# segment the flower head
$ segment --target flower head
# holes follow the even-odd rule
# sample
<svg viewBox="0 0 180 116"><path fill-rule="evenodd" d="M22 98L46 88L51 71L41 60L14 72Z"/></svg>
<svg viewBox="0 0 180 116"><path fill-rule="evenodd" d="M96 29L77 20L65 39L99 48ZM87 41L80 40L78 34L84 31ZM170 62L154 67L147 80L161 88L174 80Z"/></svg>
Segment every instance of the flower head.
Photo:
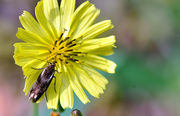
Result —
<svg viewBox="0 0 180 116"><path fill-rule="evenodd" d="M114 73L116 65L115 63L100 56L103 56L112 54L115 41L115 36L111 36L100 38L96 37L104 32L113 28L110 20L107 20L94 24L93 23L100 13L99 9L95 8L95 6L87 1L82 4L75 10L75 0L61 0L60 8L59 8L57 0L40 0L35 9L35 15L37 20L35 20L29 12L25 11L23 13L19 18L21 23L24 28L19 28L16 36L24 42L14 43L15 49L14 58L16 64L22 67L24 74L27 78L26 79L24 90L25 94L27 95L34 82L36 81L42 70L36 70L32 68L43 68L48 66L48 62L52 63L56 62L55 72L56 82L54 78L46 91L48 100L47 103L48 108L57 109L58 103L59 101L63 108L73 108L73 91L79 98L84 104L90 102L84 91L84 89L93 96L98 98L103 92L108 82L102 75L94 69L98 69L110 73ZM56 93L54 90L54 82L55 83ZM41 100L44 96L39 99Z"/></svg>

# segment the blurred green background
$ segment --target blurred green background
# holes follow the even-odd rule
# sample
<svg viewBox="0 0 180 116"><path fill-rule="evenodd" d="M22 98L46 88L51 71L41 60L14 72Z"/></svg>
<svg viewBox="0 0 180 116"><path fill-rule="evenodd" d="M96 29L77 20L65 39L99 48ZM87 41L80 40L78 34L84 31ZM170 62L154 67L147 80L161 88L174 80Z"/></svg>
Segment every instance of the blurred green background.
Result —
<svg viewBox="0 0 180 116"><path fill-rule="evenodd" d="M116 62L118 66L114 75L110 75L102 72L109 80L109 84L105 93L100 99L95 99L89 95L92 102L90 104L84 105L75 96L75 103L74 108L77 108L83 112L84 116L180 116L180 99L179 101L180 93L180 16L180 0L88 0L95 4L101 11L100 17L96 20L99 21L107 19L111 19L115 27L115 28L107 32L104 36L112 34L115 34L117 39L115 54L108 57L110 59ZM14 52L13 44L19 40L15 37L17 29L20 25L18 18L24 10L28 11L34 14L34 9L38 1L39 0L0 0L0 116L32 116L32 104L24 94L23 91L24 81L23 74L20 67L16 66L13 59L13 50ZM47 110L45 103L45 100L39 104L40 108L40 116L49 116L51 110ZM69 116L71 110L67 109L61 116ZM83 2L86 0L77 0L77 6Z"/></svg>

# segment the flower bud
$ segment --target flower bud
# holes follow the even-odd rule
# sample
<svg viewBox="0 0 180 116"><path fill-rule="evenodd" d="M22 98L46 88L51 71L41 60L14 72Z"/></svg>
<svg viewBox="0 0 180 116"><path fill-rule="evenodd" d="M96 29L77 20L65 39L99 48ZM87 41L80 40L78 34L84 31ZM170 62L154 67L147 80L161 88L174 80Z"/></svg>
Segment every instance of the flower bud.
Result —
<svg viewBox="0 0 180 116"><path fill-rule="evenodd" d="M51 115L52 116L60 116L58 112L53 112L52 110Z"/></svg>
<svg viewBox="0 0 180 116"><path fill-rule="evenodd" d="M81 112L79 111L81 110L76 109L71 112L71 116L82 116Z"/></svg>

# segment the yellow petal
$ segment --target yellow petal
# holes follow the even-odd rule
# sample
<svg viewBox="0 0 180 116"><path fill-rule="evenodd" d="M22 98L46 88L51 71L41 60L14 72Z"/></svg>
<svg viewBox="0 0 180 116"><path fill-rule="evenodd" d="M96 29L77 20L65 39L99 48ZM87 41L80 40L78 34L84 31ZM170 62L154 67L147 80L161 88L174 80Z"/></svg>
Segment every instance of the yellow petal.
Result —
<svg viewBox="0 0 180 116"><path fill-rule="evenodd" d="M83 70L86 71L86 72L98 85L104 89L106 89L106 85L108 84L108 80L103 76L95 70L92 68L85 65L81 65L81 68L85 69Z"/></svg>
<svg viewBox="0 0 180 116"><path fill-rule="evenodd" d="M38 21L41 27L45 30L47 34L49 34L50 37L52 37L50 38L54 40L58 38L57 32L56 31L53 25L50 23L49 22L46 18L44 14L43 7L43 1L39 1L35 9L35 14Z"/></svg>
<svg viewBox="0 0 180 116"><path fill-rule="evenodd" d="M15 63L21 66L25 65L26 64L28 63L26 62L32 61L34 59L39 59L43 60L43 58L45 59L49 53L47 48L43 46L39 46L26 43L15 43L14 46L15 47L14 56L13 56L15 60Z"/></svg>
<svg viewBox="0 0 180 116"><path fill-rule="evenodd" d="M89 102L90 102L84 91L81 86L81 84L80 84L78 79L74 71L72 71L71 67L73 66L67 66L68 70L67 74L68 76L68 78L70 82L70 84L72 88L75 93L84 104L88 103Z"/></svg>
<svg viewBox="0 0 180 116"><path fill-rule="evenodd" d="M71 86L69 82L69 80L67 76L67 73L66 75L63 71L61 74L62 83L60 89L60 102L62 106L64 109L67 108L72 108L73 106L74 99L73 98L73 91Z"/></svg>
<svg viewBox="0 0 180 116"><path fill-rule="evenodd" d="M105 56L112 55L114 53L113 48L115 46L106 46L108 47L97 48L99 49L92 50L88 52L89 54L100 55Z"/></svg>
<svg viewBox="0 0 180 116"><path fill-rule="evenodd" d="M18 31L16 35L17 37L18 38L24 41L25 42L37 45L46 46L48 45L47 42L46 42L39 36L34 33L33 33L30 31L22 29L23 28L18 28Z"/></svg>
<svg viewBox="0 0 180 116"><path fill-rule="evenodd" d="M31 32L36 34L40 36L42 38L49 44L49 43L52 44L53 43L52 38L51 40L47 33L45 33L45 32L40 26L29 12L25 11L23 13L19 18L20 21L22 25L26 30L31 31Z"/></svg>
<svg viewBox="0 0 180 116"><path fill-rule="evenodd" d="M103 21L93 25L85 30L86 31L82 33L83 36L83 40L90 39L91 39L103 33L104 32L113 28L113 26L111 22L111 20L107 20Z"/></svg>
<svg viewBox="0 0 180 116"><path fill-rule="evenodd" d="M77 9L73 15L73 19L71 28L71 32L69 33L73 33L72 36L73 38L77 38L77 37L81 36L82 32L94 23L95 19L99 16L100 12L100 10L96 9L94 5L90 4L89 1L84 2L78 9Z"/></svg>
<svg viewBox="0 0 180 116"><path fill-rule="evenodd" d="M76 20L80 20L80 17L86 12L88 8L92 6L93 5L89 3L91 2L87 1L83 3L75 10L74 14L73 12L72 23L76 22Z"/></svg>
<svg viewBox="0 0 180 116"><path fill-rule="evenodd" d="M109 36L109 37L94 39L88 40L83 42L80 47L79 50L83 52L85 52L94 51L92 50L96 51L101 48L109 47L110 46L114 46L114 44L116 40L115 41L115 36Z"/></svg>
<svg viewBox="0 0 180 116"><path fill-rule="evenodd" d="M42 70L36 70L32 68L43 68L45 66L46 62L44 62L34 59L36 60L32 60L32 61L27 63L27 64L23 66L23 70L24 74L27 78L26 79L24 90L25 94L27 95L29 91L29 90L35 81L36 81Z"/></svg>
<svg viewBox="0 0 180 116"><path fill-rule="evenodd" d="M115 73L115 69L117 65L113 62L104 58L94 55L90 54L86 54L88 55L76 57L76 59L77 59L90 66L94 66L93 67L109 73Z"/></svg>
<svg viewBox="0 0 180 116"><path fill-rule="evenodd" d="M99 87L99 84L92 79L85 71L86 70L83 70L80 66L76 66L78 65L74 63L73 65L77 67L73 68L74 72L76 72L78 78L80 82L83 87L84 88L86 89L88 93L89 93L93 96L99 98L99 95L103 93L103 89L100 85Z"/></svg>
<svg viewBox="0 0 180 116"><path fill-rule="evenodd" d="M47 104L48 109L57 109L59 100L59 96L61 83L60 75L56 73L55 76L55 78L53 78L52 82L50 84L49 88L47 90L47 101L48 99ZM55 79L56 77L56 83L55 83ZM54 84L55 84L55 88L54 89Z"/></svg>
<svg viewBox="0 0 180 116"><path fill-rule="evenodd" d="M60 30L61 32L60 27L60 17L59 6L57 0L43 0L44 13L49 22L55 27L57 33L60 34Z"/></svg>
<svg viewBox="0 0 180 116"><path fill-rule="evenodd" d="M75 4L76 0L61 0L60 10L61 20L61 29L64 30L64 29L67 30L66 33L70 32L69 31L72 19L72 16L75 8Z"/></svg>

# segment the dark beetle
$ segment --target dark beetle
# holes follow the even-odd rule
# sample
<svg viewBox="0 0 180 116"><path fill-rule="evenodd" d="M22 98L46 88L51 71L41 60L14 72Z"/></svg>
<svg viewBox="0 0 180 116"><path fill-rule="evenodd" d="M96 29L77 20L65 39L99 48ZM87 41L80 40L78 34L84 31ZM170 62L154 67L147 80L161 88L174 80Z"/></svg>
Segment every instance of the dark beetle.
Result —
<svg viewBox="0 0 180 116"><path fill-rule="evenodd" d="M29 98L34 104L45 92L46 99L47 101L46 91L48 88L53 78L55 78L55 83L56 81L56 79L54 75L55 71L56 62L54 62L52 63L45 68L41 68L44 69L39 76L37 80L30 91ZM55 88L55 85L54 86ZM55 91L56 93L56 90Z"/></svg>

